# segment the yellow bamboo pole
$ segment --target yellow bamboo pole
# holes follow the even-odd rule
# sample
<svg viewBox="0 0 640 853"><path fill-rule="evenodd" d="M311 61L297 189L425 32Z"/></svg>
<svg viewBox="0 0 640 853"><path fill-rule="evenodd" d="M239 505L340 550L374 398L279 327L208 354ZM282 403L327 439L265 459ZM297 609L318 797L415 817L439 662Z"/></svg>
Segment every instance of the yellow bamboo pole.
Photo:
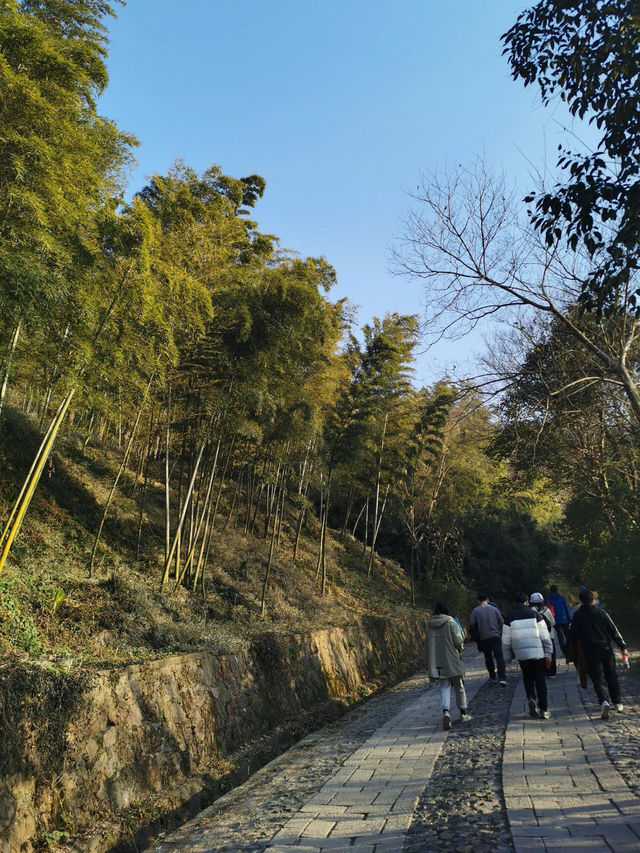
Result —
<svg viewBox="0 0 640 853"><path fill-rule="evenodd" d="M24 484L19 497L15 504L2 536L2 549L0 553L0 573L3 568L14 540L18 533L22 522L30 503L60 427L67 412L76 389L74 387L67 394L60 406L40 447L34 463Z"/></svg>
<svg viewBox="0 0 640 853"><path fill-rule="evenodd" d="M0 537L0 546L5 540L22 500L39 460L42 449L49 437L63 406L65 401L63 400L50 424L37 453L33 461L26 478L23 482L20 492L13 506L9 517L6 522Z"/></svg>
<svg viewBox="0 0 640 853"><path fill-rule="evenodd" d="M208 512L210 505L210 500L217 467L218 457L222 438L219 438L209 479L204 503L200 514L196 524L196 532L191 546L179 576L176 578L173 591L176 592L192 562L205 517L205 513Z"/></svg>
<svg viewBox="0 0 640 853"><path fill-rule="evenodd" d="M176 553L176 549L180 540L180 536L184 523L194 487L198 471L206 445L208 441L213 420L212 416L206 433L199 450L185 498L182 510L175 533L173 542L166 559L161 584L161 592L164 591L169 579L170 565Z"/></svg>

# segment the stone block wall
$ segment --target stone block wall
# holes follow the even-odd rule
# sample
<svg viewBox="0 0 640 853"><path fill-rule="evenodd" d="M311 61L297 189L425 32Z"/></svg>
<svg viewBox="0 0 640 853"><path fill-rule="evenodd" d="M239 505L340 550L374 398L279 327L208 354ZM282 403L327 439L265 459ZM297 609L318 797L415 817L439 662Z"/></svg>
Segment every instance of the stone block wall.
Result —
<svg viewBox="0 0 640 853"><path fill-rule="evenodd" d="M289 636L262 634L243 651L227 655L199 652L109 670L76 674L59 672L36 665L0 669L0 853L31 853L35 842L70 826L79 833L120 814L146 797L180 788L196 790L200 776L208 773L213 762L225 758L276 727L337 698L345 703L357 697L358 688L373 681L393 682L424 664L424 621L418 616L403 622L370 618L348 629L331 629ZM99 852L111 846L97 839L83 849Z"/></svg>

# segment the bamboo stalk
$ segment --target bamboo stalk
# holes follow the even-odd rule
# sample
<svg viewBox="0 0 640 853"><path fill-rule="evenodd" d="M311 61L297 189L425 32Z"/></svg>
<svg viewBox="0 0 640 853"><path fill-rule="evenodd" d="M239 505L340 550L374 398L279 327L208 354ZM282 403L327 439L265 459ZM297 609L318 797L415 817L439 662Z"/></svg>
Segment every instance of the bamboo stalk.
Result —
<svg viewBox="0 0 640 853"><path fill-rule="evenodd" d="M276 517L274 520L273 528L271 536L268 560L263 583L260 615L263 619L266 615L266 596L268 584L270 576L275 545L277 522L277 518L279 505L277 502L275 511Z"/></svg>
<svg viewBox="0 0 640 853"><path fill-rule="evenodd" d="M144 477L140 503L140 508L138 524L137 539L136 559L140 561L141 545L141 538L145 501L148 487L149 473L151 454L151 445L153 436L154 422L154 411L152 407L149 424L149 428L146 457L144 469Z"/></svg>
<svg viewBox="0 0 640 853"><path fill-rule="evenodd" d="M166 441L165 454L165 562L167 560L170 548L170 463L169 459L170 453L170 425L171 403L171 384L170 381L168 385L166 426L165 437Z"/></svg>
<svg viewBox="0 0 640 853"><path fill-rule="evenodd" d="M210 474L205 498L199 518L197 520L195 529L186 559L179 577L175 580L174 592L177 590L191 564L206 512L210 506L211 495L216 472L219 453L221 442L221 438L219 438Z"/></svg>
<svg viewBox="0 0 640 853"><path fill-rule="evenodd" d="M161 591L164 591L169 577L170 565L176 553L176 549L180 539L180 535L186 517L198 470L205 448L209 440L210 431L213 423L213 416L212 416L205 436L201 444L193 469L190 481L182 508L175 535L165 563L161 585Z"/></svg>
<svg viewBox="0 0 640 853"><path fill-rule="evenodd" d="M0 388L0 414L1 414L5 399L12 362L19 338L21 327L21 321L18 321L14 330L5 363L2 384Z"/></svg>
<svg viewBox="0 0 640 853"><path fill-rule="evenodd" d="M122 461L104 507L102 517L96 533L91 555L89 567L89 577L93 577L93 572L97 550L110 505L115 494L120 479L126 467L133 445L135 437L148 394L155 378L152 376L146 388L142 402L139 409L132 429L130 434Z"/></svg>
<svg viewBox="0 0 640 853"><path fill-rule="evenodd" d="M60 406L40 447L33 465L13 509L2 535L2 549L0 553L0 573L3 568L14 540L18 533L23 519L34 493L58 432L68 410L76 389L73 387L67 394Z"/></svg>
<svg viewBox="0 0 640 853"><path fill-rule="evenodd" d="M48 440L60 414L64 406L66 398L61 403L54 417L51 422L45 435L42 440L40 447L33 461L26 478L23 482L20 492L13 506L2 533L0 537L0 544L3 544L6 537L16 515L36 469L44 446Z"/></svg>

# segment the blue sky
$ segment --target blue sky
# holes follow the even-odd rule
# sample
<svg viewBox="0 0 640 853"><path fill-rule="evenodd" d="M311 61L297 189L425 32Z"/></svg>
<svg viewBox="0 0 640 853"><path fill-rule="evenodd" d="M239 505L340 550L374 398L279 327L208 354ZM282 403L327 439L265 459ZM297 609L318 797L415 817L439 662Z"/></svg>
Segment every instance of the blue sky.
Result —
<svg viewBox="0 0 640 853"><path fill-rule="evenodd" d="M182 0L131 0L111 25L110 86L101 101L101 111L141 140L130 188L135 192L153 172L165 173L178 156L199 172L214 163L236 178L256 172L266 178L267 189L254 214L262 231L277 234L282 245L303 255L324 256L336 267L339 281L332 298L346 296L357 305L359 325L387 312L421 313L422 288L390 274L389 250L420 173L469 161L477 153L504 170L526 191L531 186L529 162L553 165L563 126L570 121L559 106L543 110L535 91L511 80L498 38L528 4L503 0L254 0ZM481 342L477 334L473 339L441 346L417 359L416 382L431 383L451 364L468 365Z"/></svg>

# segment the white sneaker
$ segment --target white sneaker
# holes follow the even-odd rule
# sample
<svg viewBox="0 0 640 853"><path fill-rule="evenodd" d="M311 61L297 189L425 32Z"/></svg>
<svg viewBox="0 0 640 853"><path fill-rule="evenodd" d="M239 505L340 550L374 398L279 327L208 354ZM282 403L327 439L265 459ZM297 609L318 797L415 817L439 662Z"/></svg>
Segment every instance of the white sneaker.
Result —
<svg viewBox="0 0 640 853"><path fill-rule="evenodd" d="M540 719L549 720L551 715L549 711L541 711L540 714Z"/></svg>
<svg viewBox="0 0 640 853"><path fill-rule="evenodd" d="M449 712L444 712L443 715L443 730L447 731L451 729L451 718Z"/></svg>
<svg viewBox="0 0 640 853"><path fill-rule="evenodd" d="M500 680L499 682L500 686L502 686L506 687L507 685L507 681L505 680Z"/></svg>
<svg viewBox="0 0 640 853"><path fill-rule="evenodd" d="M460 714L460 718L462 722L467 722L471 720L472 718L468 711L463 711L461 710Z"/></svg>
<svg viewBox="0 0 640 853"><path fill-rule="evenodd" d="M623 712L624 708L623 704L619 703L616 703L614 707L617 712Z"/></svg>
<svg viewBox="0 0 640 853"><path fill-rule="evenodd" d="M601 713L600 715L602 720L608 720L611 706L609 704L605 699L601 704L600 709L601 707Z"/></svg>

